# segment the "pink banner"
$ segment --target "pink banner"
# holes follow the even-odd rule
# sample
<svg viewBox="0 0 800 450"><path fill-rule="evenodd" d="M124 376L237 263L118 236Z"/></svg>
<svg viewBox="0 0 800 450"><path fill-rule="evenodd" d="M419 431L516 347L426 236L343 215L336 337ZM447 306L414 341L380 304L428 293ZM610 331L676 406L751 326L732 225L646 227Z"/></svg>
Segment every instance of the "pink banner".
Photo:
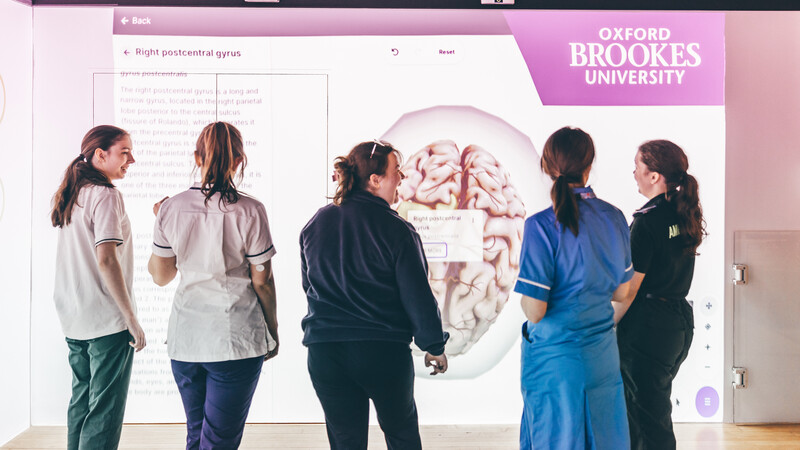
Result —
<svg viewBox="0 0 800 450"><path fill-rule="evenodd" d="M504 14L530 71L543 105L724 105L724 14L720 13L508 11Z"/></svg>
<svg viewBox="0 0 800 450"><path fill-rule="evenodd" d="M114 9L113 34L118 35L209 36L300 36L441 35L506 35L511 33L500 11L460 10L380 9L310 8L252 8L245 10L240 8L122 7Z"/></svg>

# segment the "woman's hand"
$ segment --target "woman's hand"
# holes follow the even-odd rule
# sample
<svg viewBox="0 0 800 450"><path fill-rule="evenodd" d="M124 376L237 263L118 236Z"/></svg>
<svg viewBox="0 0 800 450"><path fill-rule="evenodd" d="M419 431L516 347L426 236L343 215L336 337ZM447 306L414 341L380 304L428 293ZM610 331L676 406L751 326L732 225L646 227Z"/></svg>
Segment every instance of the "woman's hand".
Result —
<svg viewBox="0 0 800 450"><path fill-rule="evenodd" d="M440 373L445 373L448 367L447 358L443 352L441 355L436 356L426 352L424 359L426 367L432 367L434 371L429 374L432 375L436 375Z"/></svg>
<svg viewBox="0 0 800 450"><path fill-rule="evenodd" d="M279 340L277 333L273 335L270 333L272 336L275 345L273 349L268 351L264 358L264 362L278 355L280 343ZM270 341L268 338L268 349L269 347Z"/></svg>
<svg viewBox="0 0 800 450"><path fill-rule="evenodd" d="M126 324L129 332L133 337L134 341L129 343L135 350L137 352L141 351L146 345L146 341L145 334L138 321L134 316L130 320L126 320Z"/></svg>

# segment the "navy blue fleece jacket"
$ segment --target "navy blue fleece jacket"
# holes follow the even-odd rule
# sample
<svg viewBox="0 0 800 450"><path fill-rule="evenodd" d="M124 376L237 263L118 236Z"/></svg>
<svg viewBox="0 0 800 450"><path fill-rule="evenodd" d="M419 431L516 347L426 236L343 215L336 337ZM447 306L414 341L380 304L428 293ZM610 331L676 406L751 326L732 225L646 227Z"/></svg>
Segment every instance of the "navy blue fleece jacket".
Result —
<svg viewBox="0 0 800 450"><path fill-rule="evenodd" d="M301 323L304 333L303 345L325 342L358 341L372 340L410 343L412 337L419 348L434 355L440 355L449 336L443 329L437 302L431 291L427 276L428 268L420 238L413 226L392 210L386 201L365 191L353 192L340 206L330 204L320 209L302 230L300 240L303 287L308 301L308 313Z"/></svg>

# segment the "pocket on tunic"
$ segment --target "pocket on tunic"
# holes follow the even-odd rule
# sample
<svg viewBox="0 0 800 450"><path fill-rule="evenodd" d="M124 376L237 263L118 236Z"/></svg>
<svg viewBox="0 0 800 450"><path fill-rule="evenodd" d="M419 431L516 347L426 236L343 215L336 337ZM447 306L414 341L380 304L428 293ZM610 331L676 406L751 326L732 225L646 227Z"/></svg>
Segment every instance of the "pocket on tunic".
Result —
<svg viewBox="0 0 800 450"><path fill-rule="evenodd" d="M522 327L521 334L522 332L522 338L529 343L532 343L533 341L530 336L530 335L533 330L534 329L529 329L528 325L530 322L526 320L527 321L523 322ZM534 327L535 329L535 324Z"/></svg>

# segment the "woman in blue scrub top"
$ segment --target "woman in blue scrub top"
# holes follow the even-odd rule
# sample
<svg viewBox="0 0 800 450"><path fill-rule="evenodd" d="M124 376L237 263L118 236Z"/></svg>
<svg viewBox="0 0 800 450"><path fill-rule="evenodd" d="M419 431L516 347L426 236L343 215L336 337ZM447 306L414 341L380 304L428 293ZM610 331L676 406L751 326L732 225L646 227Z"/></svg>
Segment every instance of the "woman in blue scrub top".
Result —
<svg viewBox="0 0 800 450"><path fill-rule="evenodd" d="M540 167L554 182L551 190L552 206L526 219L521 257L520 273L514 290L522 294L522 308L528 320L523 326L521 387L524 403L520 437L520 449L607 449L620 450L629 448L629 434L611 302L625 300L632 273L628 226L623 214L613 205L596 198L591 188L585 186L594 157L594 146L591 137L580 129L565 127L552 134L545 143Z"/></svg>

